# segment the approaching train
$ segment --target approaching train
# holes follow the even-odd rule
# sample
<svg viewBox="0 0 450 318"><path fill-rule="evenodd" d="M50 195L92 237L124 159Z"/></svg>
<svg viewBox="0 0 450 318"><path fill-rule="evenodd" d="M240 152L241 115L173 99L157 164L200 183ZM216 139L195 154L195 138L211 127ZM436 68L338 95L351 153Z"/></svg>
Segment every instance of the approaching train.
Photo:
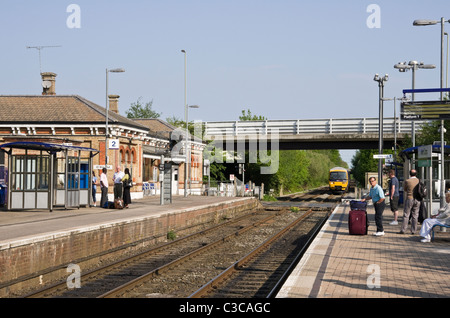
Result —
<svg viewBox="0 0 450 318"><path fill-rule="evenodd" d="M330 191L335 192L345 192L348 190L349 182L350 177L349 172L346 168L339 167L335 167L329 170L329 187Z"/></svg>

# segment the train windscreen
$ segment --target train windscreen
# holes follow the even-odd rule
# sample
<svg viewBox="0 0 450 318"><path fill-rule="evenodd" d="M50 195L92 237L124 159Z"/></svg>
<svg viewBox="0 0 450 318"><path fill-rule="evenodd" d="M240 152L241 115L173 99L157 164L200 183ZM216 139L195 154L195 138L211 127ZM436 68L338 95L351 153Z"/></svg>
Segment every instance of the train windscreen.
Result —
<svg viewBox="0 0 450 318"><path fill-rule="evenodd" d="M332 171L331 173L330 171L330 176L329 180L332 181L343 180L347 180L347 173L343 171Z"/></svg>

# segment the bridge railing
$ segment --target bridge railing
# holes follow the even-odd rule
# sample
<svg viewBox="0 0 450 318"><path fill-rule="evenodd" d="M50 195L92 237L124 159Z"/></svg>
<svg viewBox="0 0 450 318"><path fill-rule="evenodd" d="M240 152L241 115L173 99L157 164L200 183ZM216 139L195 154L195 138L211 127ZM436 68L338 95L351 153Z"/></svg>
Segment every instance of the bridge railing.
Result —
<svg viewBox="0 0 450 318"><path fill-rule="evenodd" d="M205 136L220 135L249 135L256 134L265 135L273 133L294 135L305 134L331 134L378 133L378 128L379 122L378 118L353 118L349 119L317 119L295 120L276 120L254 121L237 121L215 122L205 122ZM395 126L397 129L397 133L410 133L412 128L412 121L400 121L398 118L396 124L394 118L384 118L383 123L383 133L394 133ZM418 129L427 121L416 121L416 129Z"/></svg>

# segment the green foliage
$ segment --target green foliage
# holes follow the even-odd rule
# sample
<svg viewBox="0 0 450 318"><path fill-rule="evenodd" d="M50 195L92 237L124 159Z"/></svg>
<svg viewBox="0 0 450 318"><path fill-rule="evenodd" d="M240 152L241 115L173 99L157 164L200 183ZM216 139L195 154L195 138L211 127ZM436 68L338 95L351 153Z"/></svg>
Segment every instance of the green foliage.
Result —
<svg viewBox="0 0 450 318"><path fill-rule="evenodd" d="M261 120L265 120L267 119L263 116L252 115L251 111L248 108L247 111L247 115L243 109L242 112L242 116L239 116L239 120L246 121L254 121Z"/></svg>
<svg viewBox="0 0 450 318"><path fill-rule="evenodd" d="M173 126L180 128L185 128L186 126L186 125L185 121L175 116L170 117L166 118L166 122L172 125Z"/></svg>
<svg viewBox="0 0 450 318"><path fill-rule="evenodd" d="M168 240L172 240L172 241L176 239L176 232L174 230L170 230L167 234L167 238Z"/></svg>
<svg viewBox="0 0 450 318"><path fill-rule="evenodd" d="M416 145L428 145L433 144L434 141L441 141L441 136L440 129L441 121L433 121L423 125L420 133L416 135ZM449 137L450 130L450 122L444 120L444 125L446 132L444 135L444 139L447 143L448 146L450 141Z"/></svg>
<svg viewBox="0 0 450 318"><path fill-rule="evenodd" d="M141 101L142 97L139 97L137 101L137 102L131 104L129 110L126 111L127 118L159 118L161 114L154 111L152 109L153 100L149 102L148 102L143 106Z"/></svg>
<svg viewBox="0 0 450 318"><path fill-rule="evenodd" d="M270 195L266 194L264 194L263 201L276 201L278 200L274 197Z"/></svg>
<svg viewBox="0 0 450 318"><path fill-rule="evenodd" d="M279 167L278 171L274 177L277 178L279 186L278 185L279 190L290 192L295 192L301 190L307 183L310 175L308 169L311 163L305 151L297 150L292 150L288 151L279 151Z"/></svg>
<svg viewBox="0 0 450 318"><path fill-rule="evenodd" d="M353 158L352 157L353 176L359 184L365 184L365 172L374 172L378 171L378 161L372 158L374 154L378 154L378 150L372 149L365 149L361 150L358 150Z"/></svg>
<svg viewBox="0 0 450 318"><path fill-rule="evenodd" d="M250 163L249 152L245 153L245 182L250 180L258 185L264 183L265 190L274 189L276 193L282 193L297 192L309 188L328 184L328 173L330 168L337 166L347 167L347 165L341 158L338 150L286 150L284 151L268 151L268 155L272 158L277 158L278 162L278 170L272 174L261 174L261 167L273 165L273 163L262 164L260 160L260 154L256 155L257 163ZM238 174L237 169L238 163L227 164L213 163L211 166L211 179L219 178L215 180L222 181L227 180L229 173ZM243 109L239 120L266 120L263 116L253 115L249 109L246 113ZM212 172L215 165L216 172ZM271 199L268 195L265 199ZM214 173L216 174L213 178Z"/></svg>

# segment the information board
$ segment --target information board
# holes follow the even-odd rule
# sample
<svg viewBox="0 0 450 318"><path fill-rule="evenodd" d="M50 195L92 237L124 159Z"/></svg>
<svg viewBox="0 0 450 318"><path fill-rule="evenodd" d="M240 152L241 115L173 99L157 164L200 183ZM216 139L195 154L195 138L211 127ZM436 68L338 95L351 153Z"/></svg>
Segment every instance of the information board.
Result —
<svg viewBox="0 0 450 318"><path fill-rule="evenodd" d="M442 101L418 101L402 102L400 110L401 118L403 120L441 120L450 119L450 101Z"/></svg>

